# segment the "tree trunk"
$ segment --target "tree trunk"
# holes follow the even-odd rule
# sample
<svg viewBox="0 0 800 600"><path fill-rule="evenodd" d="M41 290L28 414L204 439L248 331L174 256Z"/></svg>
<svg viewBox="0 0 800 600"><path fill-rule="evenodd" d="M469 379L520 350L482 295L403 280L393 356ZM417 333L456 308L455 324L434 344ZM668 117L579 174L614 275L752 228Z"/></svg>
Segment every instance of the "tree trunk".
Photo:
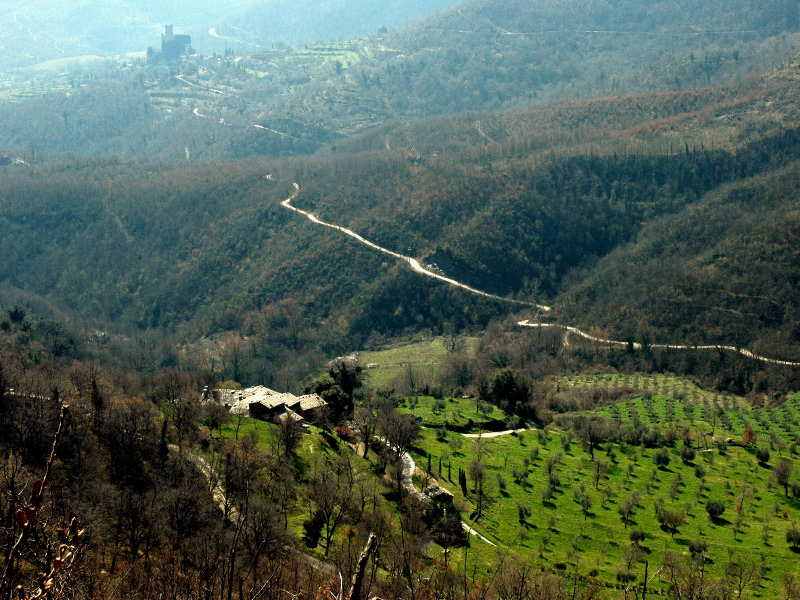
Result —
<svg viewBox="0 0 800 600"><path fill-rule="evenodd" d="M366 544L358 560L355 571L352 577L352 583L349 596L349 600L361 600L361 590L368 560L370 556L373 552L377 543L377 538L374 533L370 533Z"/></svg>

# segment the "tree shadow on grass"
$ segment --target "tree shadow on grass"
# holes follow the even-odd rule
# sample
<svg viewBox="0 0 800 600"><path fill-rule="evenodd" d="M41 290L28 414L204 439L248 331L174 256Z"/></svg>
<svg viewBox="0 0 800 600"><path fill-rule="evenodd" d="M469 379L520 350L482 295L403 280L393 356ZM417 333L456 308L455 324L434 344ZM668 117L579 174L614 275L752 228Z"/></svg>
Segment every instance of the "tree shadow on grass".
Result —
<svg viewBox="0 0 800 600"><path fill-rule="evenodd" d="M334 435L327 431L322 430L320 434L323 440L324 440L328 447L337 452L339 451L339 444L338 440Z"/></svg>

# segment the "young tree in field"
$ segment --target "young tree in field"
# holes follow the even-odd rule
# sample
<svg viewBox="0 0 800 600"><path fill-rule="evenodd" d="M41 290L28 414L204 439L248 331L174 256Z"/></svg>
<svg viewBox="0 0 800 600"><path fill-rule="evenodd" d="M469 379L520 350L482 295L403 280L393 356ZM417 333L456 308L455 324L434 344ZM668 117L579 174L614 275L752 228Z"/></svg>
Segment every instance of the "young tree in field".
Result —
<svg viewBox="0 0 800 600"><path fill-rule="evenodd" d="M576 503L579 504L584 515L584 520L586 520L593 504L593 497L586 491L585 487L582 483L581 486L574 489L573 494L573 498Z"/></svg>
<svg viewBox="0 0 800 600"><path fill-rule="evenodd" d="M785 572L781 578L781 588L783 592L783 598L786 600L800 600L800 577L799 577L793 573Z"/></svg>
<svg viewBox="0 0 800 600"><path fill-rule="evenodd" d="M395 455L398 460L406 453L408 448L419 436L420 426L416 419L411 415L401 413L388 403L383 403L378 412L378 424L382 435L387 444Z"/></svg>
<svg viewBox="0 0 800 600"><path fill-rule="evenodd" d="M310 484L309 495L313 510L322 526L325 549L325 556L329 552L332 538L338 527L343 524L354 505L355 491L355 477L352 465L347 455L341 455L334 460L319 464Z"/></svg>
<svg viewBox="0 0 800 600"><path fill-rule="evenodd" d="M755 587L756 582L760 580L760 562L753 555L747 554L737 554L730 552L729 559L725 571L727 577L733 585L736 592L736 597L741 598L745 588L751 585Z"/></svg>
<svg viewBox="0 0 800 600"><path fill-rule="evenodd" d="M284 414L282 418L277 418L276 421L277 426L276 437L283 451L284 457L288 460L301 440L304 434L304 430L302 424L293 418L288 414Z"/></svg>
<svg viewBox="0 0 800 600"><path fill-rule="evenodd" d="M664 525L669 529L672 538L680 527L685 524L685 515L682 511L672 510L664 510L663 517Z"/></svg>
<svg viewBox="0 0 800 600"><path fill-rule="evenodd" d="M599 486L599 483L602 478L609 470L609 463L601 459L593 461L592 472L593 470L594 488L597 490Z"/></svg>
<svg viewBox="0 0 800 600"><path fill-rule="evenodd" d="M787 459L781 459L777 465L773 469L772 476L776 484L784 487L786 497L787 496L791 478L794 470L794 466L792 461Z"/></svg>
<svg viewBox="0 0 800 600"><path fill-rule="evenodd" d="M625 528L626 528L635 512L638 503L634 496L626 497L619 506L617 511L620 516Z"/></svg>
<svg viewBox="0 0 800 600"><path fill-rule="evenodd" d="M483 462L478 459L473 459L469 466L469 475L473 482L474 486L473 490L476 496L477 503L475 521L481 518L484 504L486 497L486 468Z"/></svg>
<svg viewBox="0 0 800 600"><path fill-rule="evenodd" d="M363 457L366 458L371 443L376 431L378 424L377 410L378 404L373 393L369 392L365 395L361 405L355 408L353 416L353 421L357 432L361 441L364 445Z"/></svg>
<svg viewBox="0 0 800 600"><path fill-rule="evenodd" d="M604 417L593 415L579 415L573 422L573 428L576 434L581 441L585 450L589 452L591 460L595 461L594 450L607 439L611 431L611 427L609 421Z"/></svg>
<svg viewBox="0 0 800 600"><path fill-rule="evenodd" d="M794 549L800 547L800 528L798 528L796 524L793 523L789 528L786 533L786 540L790 547Z"/></svg>

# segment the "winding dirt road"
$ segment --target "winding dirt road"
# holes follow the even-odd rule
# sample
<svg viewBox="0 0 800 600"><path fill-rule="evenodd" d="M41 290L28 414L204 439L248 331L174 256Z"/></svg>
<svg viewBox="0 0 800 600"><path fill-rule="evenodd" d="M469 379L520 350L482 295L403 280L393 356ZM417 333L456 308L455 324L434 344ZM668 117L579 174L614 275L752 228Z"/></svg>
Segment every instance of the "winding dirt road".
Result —
<svg viewBox="0 0 800 600"><path fill-rule="evenodd" d="M749 350L727 345L704 345L650 344L649 348L660 349L691 350L709 350L713 349L733 352L749 358L771 364L794 367L800 366L800 362L794 362L775 359L759 355ZM539 328L556 328L564 330L568 333L572 333L591 341L606 345L626 347L630 342L624 341L607 339L593 336L575 327L551 323L532 323L528 320L522 320L516 324L522 327ZM642 349L642 343L634 342L633 349Z"/></svg>
<svg viewBox="0 0 800 600"><path fill-rule="evenodd" d="M530 431L529 429L525 428L521 428L517 429L492 432L485 432L474 434L461 433L464 437L474 439L480 438L482 439L491 438L523 432Z"/></svg>
<svg viewBox="0 0 800 600"><path fill-rule="evenodd" d="M405 493L413 497L417 498L420 502L425 503L429 501L428 496L416 489L413 483L413 475L416 469L415 461L407 452L402 455L400 459L403 465L402 474L401 485ZM480 539L491 546L496 547L496 544L492 542L475 530L468 524L462 520L461 525L464 531Z"/></svg>
<svg viewBox="0 0 800 600"><path fill-rule="evenodd" d="M314 214L292 206L291 202L296 198L300 191L298 183L293 183L294 193L280 204L293 212L306 216L313 223L337 230L376 250L406 262L412 270L422 275L436 279L478 295L513 304L533 307L543 312L550 312L552 307L525 301L507 298L485 292L426 269L415 259L379 246L347 228L320 220ZM699 346L684 344L651 344L649 348L683 350L716 350L733 352L758 361L781 366L800 367L800 362L787 361L766 357L745 349L729 345L705 345ZM571 333L590 341L606 345L623 347L628 345L627 341L607 339L591 335L575 327L561 324L532 322L527 319L516 322L519 327L540 328L557 328L565 331L565 337ZM634 349L642 349L641 343L635 342L633 345ZM272 180L272 176L268 175L264 178Z"/></svg>
<svg viewBox="0 0 800 600"><path fill-rule="evenodd" d="M550 307L526 301L507 298L482 291L452 279L426 269L415 259L390 250L374 243L347 228L320 220L314 214L292 206L291 203L301 191L298 183L293 183L295 190L293 194L281 203L285 208L305 216L313 223L337 230L374 249L406 262L412 270L422 275L439 280L481 296L515 304L533 307L545 312L550 311Z"/></svg>
<svg viewBox="0 0 800 600"><path fill-rule="evenodd" d="M226 95L226 92L218 89L200 85L187 80L185 78L183 74L175 75L175 79L176 79L189 86L197 88L206 91L222 95Z"/></svg>

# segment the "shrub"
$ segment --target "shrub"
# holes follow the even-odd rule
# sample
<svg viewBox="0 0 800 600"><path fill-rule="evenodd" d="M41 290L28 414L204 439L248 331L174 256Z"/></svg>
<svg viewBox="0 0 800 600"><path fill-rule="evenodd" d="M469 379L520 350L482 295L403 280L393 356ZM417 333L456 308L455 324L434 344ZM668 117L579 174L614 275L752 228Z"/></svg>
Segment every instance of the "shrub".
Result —
<svg viewBox="0 0 800 600"><path fill-rule="evenodd" d="M748 424L745 429L742 439L742 447L748 447L752 443L755 438L755 434L754 430L752 426Z"/></svg>
<svg viewBox="0 0 800 600"><path fill-rule="evenodd" d="M786 540L792 549L800 547L800 531L795 524L792 524L786 533Z"/></svg>
<svg viewBox="0 0 800 600"><path fill-rule="evenodd" d="M638 545L645 540L645 532L640 529L633 529L629 536L630 541Z"/></svg>
<svg viewBox="0 0 800 600"><path fill-rule="evenodd" d="M755 455L757 459L760 463L764 464L768 463L770 458L770 454L769 450L765 447L760 447L755 450Z"/></svg>
<svg viewBox="0 0 800 600"><path fill-rule="evenodd" d="M528 507L519 503L517 506L518 514L518 519L520 523L525 523L527 519L531 516L532 510Z"/></svg>
<svg viewBox="0 0 800 600"><path fill-rule="evenodd" d="M549 502L553 497L555 491L552 486L549 485L543 489L541 493L542 499L545 504Z"/></svg>
<svg viewBox="0 0 800 600"><path fill-rule="evenodd" d="M664 434L663 440L665 444L672 447L679 438L679 434L677 430L674 426L670 426Z"/></svg>
<svg viewBox="0 0 800 600"><path fill-rule="evenodd" d="M697 465L694 470L694 474L696 478L700 479L704 478L705 474L705 471L702 466L698 465Z"/></svg>
<svg viewBox="0 0 800 600"><path fill-rule="evenodd" d="M653 460L656 465L660 467L665 467L669 464L670 460L669 456L669 452L666 448L662 448L655 452L653 456Z"/></svg>
<svg viewBox="0 0 800 600"><path fill-rule="evenodd" d="M684 445L681 450L681 457L684 462L688 464L692 462L695 458L696 453L692 447L688 445Z"/></svg>
<svg viewBox="0 0 800 600"><path fill-rule="evenodd" d="M706 511L712 521L717 519L723 514L725 510L725 506L723 501L719 500L709 500L706 505Z"/></svg>
<svg viewBox="0 0 800 600"><path fill-rule="evenodd" d="M706 554L708 549L708 546L706 542L702 540L693 540L689 542L688 547L692 557L702 556Z"/></svg>
<svg viewBox="0 0 800 600"><path fill-rule="evenodd" d="M624 569L617 571L616 576L617 579L620 583L625 584L632 582L636 580L636 575L632 572Z"/></svg>
<svg viewBox="0 0 800 600"><path fill-rule="evenodd" d="M352 441L355 437L353 433L350 428L343 424L341 424L336 427L336 434L342 439L348 441Z"/></svg>
<svg viewBox="0 0 800 600"><path fill-rule="evenodd" d="M496 477L498 489L501 491L505 491L507 486L506 482L502 475L503 474L497 473Z"/></svg>

